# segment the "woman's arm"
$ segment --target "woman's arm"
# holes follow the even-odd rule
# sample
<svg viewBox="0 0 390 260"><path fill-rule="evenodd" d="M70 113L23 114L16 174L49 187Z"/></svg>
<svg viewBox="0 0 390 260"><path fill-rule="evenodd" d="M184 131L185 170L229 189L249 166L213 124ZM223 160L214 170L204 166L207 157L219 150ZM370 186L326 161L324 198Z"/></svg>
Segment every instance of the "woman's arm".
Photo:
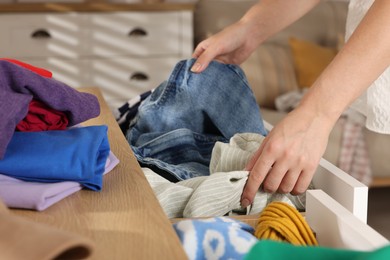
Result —
<svg viewBox="0 0 390 260"><path fill-rule="evenodd" d="M197 62L193 65L192 71L197 73L201 72L207 67L211 60L216 59L222 62L232 64L240 64L247 59L260 43L297 20L319 3L319 0L261 0L256 4L237 22L211 37L199 43L194 52L193 57L197 58Z"/></svg>
<svg viewBox="0 0 390 260"><path fill-rule="evenodd" d="M291 192L295 194L303 193L307 188L318 165L319 161L325 150L330 132L339 117L349 104L371 85L390 64L390 0L376 0L364 18L351 37L334 59L315 82L296 109L287 115L269 134L247 167L251 172L242 196L242 205L246 206L250 204L260 185L263 184L264 189L271 192L278 191L285 193Z"/></svg>

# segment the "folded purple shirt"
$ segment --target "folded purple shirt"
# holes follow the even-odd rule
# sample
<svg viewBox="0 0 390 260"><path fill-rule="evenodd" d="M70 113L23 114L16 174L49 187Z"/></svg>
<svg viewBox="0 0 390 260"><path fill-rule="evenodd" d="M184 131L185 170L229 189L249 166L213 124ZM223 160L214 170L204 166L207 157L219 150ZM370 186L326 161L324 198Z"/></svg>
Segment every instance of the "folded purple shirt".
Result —
<svg viewBox="0 0 390 260"><path fill-rule="evenodd" d="M50 107L56 110L65 112L68 117L70 126L83 122L100 114L100 109L98 101L94 95L87 93L82 93L63 83L51 78L43 77L34 72L10 62L4 60L0 60L0 160L4 155L9 142L15 130L16 125L27 115L29 103L34 98L44 103Z"/></svg>
<svg viewBox="0 0 390 260"><path fill-rule="evenodd" d="M33 209L38 211L42 211L61 200L74 193L82 189L81 183L68 181L55 183L48 183L30 182L24 181L0 174L0 198L8 207L13 208ZM106 162L105 169L103 174L110 172L119 162L118 158L111 152L110 152Z"/></svg>

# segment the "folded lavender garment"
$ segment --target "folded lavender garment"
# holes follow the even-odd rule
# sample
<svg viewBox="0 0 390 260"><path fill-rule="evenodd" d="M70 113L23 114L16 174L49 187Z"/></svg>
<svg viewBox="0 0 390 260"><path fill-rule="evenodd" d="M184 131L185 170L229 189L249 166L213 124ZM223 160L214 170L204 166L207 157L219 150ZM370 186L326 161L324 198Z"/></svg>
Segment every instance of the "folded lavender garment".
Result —
<svg viewBox="0 0 390 260"><path fill-rule="evenodd" d="M8 207L13 208L34 209L32 210L42 211L70 195L82 189L81 183L68 181L55 183L46 183L30 182L24 181L4 175L0 174L0 198ZM104 174L110 172L119 162L118 158L111 152L106 162Z"/></svg>

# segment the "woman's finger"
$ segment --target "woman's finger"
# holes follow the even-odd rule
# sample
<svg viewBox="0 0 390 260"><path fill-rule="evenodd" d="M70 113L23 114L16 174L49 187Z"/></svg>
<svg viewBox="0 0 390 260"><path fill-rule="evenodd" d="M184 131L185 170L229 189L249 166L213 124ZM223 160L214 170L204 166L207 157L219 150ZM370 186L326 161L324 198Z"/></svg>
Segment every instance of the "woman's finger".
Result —
<svg viewBox="0 0 390 260"><path fill-rule="evenodd" d="M301 173L301 170L299 169L290 169L285 175L280 184L278 188L278 192L281 193L286 194L292 192Z"/></svg>
<svg viewBox="0 0 390 260"><path fill-rule="evenodd" d="M315 168L313 169L303 170L299 176L297 181L296 182L294 187L291 192L291 194L296 195L298 195L304 193L307 189L310 184L310 183L315 172Z"/></svg>
<svg viewBox="0 0 390 260"><path fill-rule="evenodd" d="M271 158L267 158L266 154L262 153L258 158L252 170L250 171L246 185L245 185L241 200L241 203L242 207L246 207L250 205L252 203L256 193L258 190L261 184L267 175L270 169L271 169L274 162Z"/></svg>
<svg viewBox="0 0 390 260"><path fill-rule="evenodd" d="M281 183L289 169L287 163L282 161L283 162L276 162L269 171L263 182L263 187L264 191L271 193L276 192L279 188ZM294 187L292 185L291 189Z"/></svg>

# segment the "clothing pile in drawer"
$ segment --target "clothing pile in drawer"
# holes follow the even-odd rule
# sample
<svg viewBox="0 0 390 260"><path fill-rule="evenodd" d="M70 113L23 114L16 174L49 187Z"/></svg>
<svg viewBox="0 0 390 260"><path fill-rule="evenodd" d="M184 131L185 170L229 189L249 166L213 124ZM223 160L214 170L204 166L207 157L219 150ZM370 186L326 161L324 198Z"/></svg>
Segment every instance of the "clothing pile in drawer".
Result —
<svg viewBox="0 0 390 260"><path fill-rule="evenodd" d="M295 245L310 246L317 246L318 243L313 233L301 214L292 206L284 202L273 202L268 204L261 214L257 225L256 230L249 225L231 218L225 217L221 217L181 220L174 224L174 228L180 239L186 252L190 259L242 259L256 243L260 239L271 240L290 243Z"/></svg>
<svg viewBox="0 0 390 260"><path fill-rule="evenodd" d="M12 59L0 59L0 185L0 197L9 207L24 208L43 210L65 197L79 190L84 187L96 191L102 190L102 174L109 171L118 163L117 159L110 151L107 135L107 125L83 127L79 124L100 114L100 107L96 97L87 93L82 93L52 78L49 71Z"/></svg>
<svg viewBox="0 0 390 260"><path fill-rule="evenodd" d="M118 110L119 114L118 120L146 176L166 214L169 218L223 216L227 214L257 214L271 201L283 201L301 210L304 206L304 196L293 196L289 194L270 194L259 190L250 208L241 208L240 197L249 173L243 169L259 146L267 132L264 126L260 111L244 73L239 66L227 65L215 61L211 63L207 70L200 74L189 72L194 59L178 62L167 80L154 89L130 101Z"/></svg>
<svg viewBox="0 0 390 260"><path fill-rule="evenodd" d="M336 259L340 260L361 259L382 260L390 258L390 245L385 245L368 251L364 250L338 249L318 245L316 237L302 215L294 207L283 202L273 202L268 204L259 216L257 224L254 228L243 222L227 217L221 217L181 220L173 224L175 230L180 239L184 249L189 259L278 259L282 260L287 259Z"/></svg>
<svg viewBox="0 0 390 260"><path fill-rule="evenodd" d="M162 83L158 87L131 100L117 110L117 120L163 209L169 218L188 218L173 224L189 259L283 259L290 258L311 259L315 258L324 259L387 259L390 255L390 246L369 252L340 250L317 246L317 242L311 230L299 211L304 210L306 195L294 196L287 194L269 194L259 190L252 205L248 208L241 208L240 199L249 171L242 170L259 146L267 132L264 127L260 111L243 72L238 66L222 64L215 61L210 64L207 70L200 74L195 74L190 72L194 59L178 62L168 80ZM244 223L225 216L261 213L256 230Z"/></svg>

